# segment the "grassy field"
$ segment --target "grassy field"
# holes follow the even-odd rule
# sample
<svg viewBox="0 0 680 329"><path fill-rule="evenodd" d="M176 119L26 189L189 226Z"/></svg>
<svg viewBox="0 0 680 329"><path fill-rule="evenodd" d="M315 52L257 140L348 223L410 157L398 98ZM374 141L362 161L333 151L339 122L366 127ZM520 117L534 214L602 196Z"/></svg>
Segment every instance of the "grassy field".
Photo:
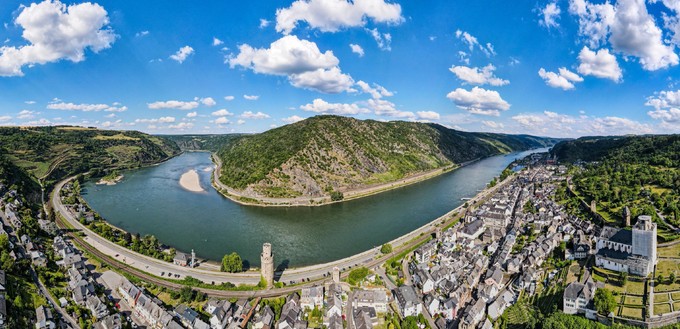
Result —
<svg viewBox="0 0 680 329"><path fill-rule="evenodd" d="M680 258L680 244L664 247L661 247L657 248L657 253L659 257L673 257Z"/></svg>
<svg viewBox="0 0 680 329"><path fill-rule="evenodd" d="M139 138L128 136L122 134L119 134L115 135L109 135L111 136L105 135L99 135L94 137L93 139L98 140L139 140Z"/></svg>
<svg viewBox="0 0 680 329"><path fill-rule="evenodd" d="M626 305L637 306L644 306L642 297L632 296L627 295L625 298L624 304Z"/></svg>
<svg viewBox="0 0 680 329"><path fill-rule="evenodd" d="M667 293L655 293L654 296L654 302L657 303L667 302L671 299L669 299L669 294Z"/></svg>
<svg viewBox="0 0 680 329"><path fill-rule="evenodd" d="M662 314L669 313L671 312L671 308L670 304L666 303L662 303L664 304L655 304L654 307L654 315L658 315Z"/></svg>

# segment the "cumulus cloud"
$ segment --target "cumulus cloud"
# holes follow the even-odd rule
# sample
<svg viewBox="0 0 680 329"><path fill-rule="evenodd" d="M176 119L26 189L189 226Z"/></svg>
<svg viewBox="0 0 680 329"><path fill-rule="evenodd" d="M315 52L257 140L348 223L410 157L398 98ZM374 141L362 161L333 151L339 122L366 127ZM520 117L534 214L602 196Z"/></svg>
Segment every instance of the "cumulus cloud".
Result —
<svg viewBox="0 0 680 329"><path fill-rule="evenodd" d="M137 119L136 118L135 123L172 123L176 121L175 117L166 116L168 117L163 117L151 119Z"/></svg>
<svg viewBox="0 0 680 329"><path fill-rule="evenodd" d="M142 31L138 32L134 35L137 37L143 37L148 35L151 33L147 30Z"/></svg>
<svg viewBox="0 0 680 329"><path fill-rule="evenodd" d="M612 116L600 117L593 117L582 114L578 116L573 116L549 111L545 111L541 113L526 113L513 116L512 119L518 126L514 131L548 136L561 137L571 137L587 135L614 135L637 134L644 134L653 132L653 128L649 125L625 118Z"/></svg>
<svg viewBox="0 0 680 329"><path fill-rule="evenodd" d="M261 97L258 95L243 95L243 97L244 99L254 101L259 99Z"/></svg>
<svg viewBox="0 0 680 329"><path fill-rule="evenodd" d="M194 111L195 112L190 112L186 114L188 115L185 115L189 118L193 118L197 116L198 114L198 113Z"/></svg>
<svg viewBox="0 0 680 329"><path fill-rule="evenodd" d="M544 79L547 85L554 88L560 88L564 90L570 90L575 88L573 82L582 82L584 79L577 74L563 67L559 69L559 73L547 71L543 68L538 71L538 75L543 79Z"/></svg>
<svg viewBox="0 0 680 329"><path fill-rule="evenodd" d="M356 44L352 44L348 45L350 46L352 52L357 54L359 57L363 57L364 55L364 50L360 45Z"/></svg>
<svg viewBox="0 0 680 329"><path fill-rule="evenodd" d="M79 63L85 59L85 51L88 49L95 53L111 47L116 38L114 31L108 27L109 21L107 12L102 6L88 2L80 4L66 5L57 0L53 1L46 0L42 2L20 7L20 12L14 23L23 29L22 36L28 43L18 47L0 47L0 76L23 76L22 68L27 65L29 66L54 62L64 59Z"/></svg>
<svg viewBox="0 0 680 329"><path fill-rule="evenodd" d="M121 106L117 103L112 105L104 104L79 104L59 102L47 104L47 109L56 110L72 111L95 112L103 111L110 112L123 112L129 109L125 106Z"/></svg>
<svg viewBox="0 0 680 329"><path fill-rule="evenodd" d="M311 103L304 105L300 106L300 110L306 111L325 114L346 115L354 115L364 113L369 113L369 110L361 107L356 104L336 103L329 103L322 99L317 98Z"/></svg>
<svg viewBox="0 0 680 329"><path fill-rule="evenodd" d="M304 120L306 118L299 117L301 116L294 115L289 117L281 119L281 121L282 121L289 124Z"/></svg>
<svg viewBox="0 0 680 329"><path fill-rule="evenodd" d="M244 111L240 116L241 118L248 119L263 119L270 118L270 116L269 115L259 111L255 113L251 111Z"/></svg>
<svg viewBox="0 0 680 329"><path fill-rule="evenodd" d="M417 111L416 114L417 118L421 120L431 120L429 121L439 120L440 118L441 117L439 113L432 111Z"/></svg>
<svg viewBox="0 0 680 329"><path fill-rule="evenodd" d="M356 84L360 88L362 92L370 94L372 98L376 99L384 97L390 97L394 95L394 94L385 88L375 83L372 86L365 82L360 80Z"/></svg>
<svg viewBox="0 0 680 329"><path fill-rule="evenodd" d="M208 98L203 98L200 100L202 104L208 107L211 107L216 105L217 104L215 100L211 97L206 97Z"/></svg>
<svg viewBox="0 0 680 329"><path fill-rule="evenodd" d="M169 125L168 128L170 129L179 130L181 131L190 129L194 127L194 124L189 122L180 122L180 123L173 125Z"/></svg>
<svg viewBox="0 0 680 329"><path fill-rule="evenodd" d="M211 113L212 116L231 116L234 114L225 109L221 109L217 111Z"/></svg>
<svg viewBox="0 0 680 329"><path fill-rule="evenodd" d="M292 85L298 88L313 90L323 93L332 94L340 93L346 91L350 92L353 91L352 86L354 85L354 81L350 75L342 73L338 67L334 67L329 69L319 69L289 76L289 80Z"/></svg>
<svg viewBox="0 0 680 329"><path fill-rule="evenodd" d="M484 126L485 126L495 130L504 128L504 124L502 123L497 122L495 121L485 120L481 122Z"/></svg>
<svg viewBox="0 0 680 329"><path fill-rule="evenodd" d="M19 112L17 116L18 119L31 119L35 117L35 112L33 111L27 110L23 110ZM111 114L113 114L112 112Z"/></svg>
<svg viewBox="0 0 680 329"><path fill-rule="evenodd" d="M227 119L229 118L224 117L220 117L216 119L215 118L214 123L219 124L229 124L230 122L231 121Z"/></svg>
<svg viewBox="0 0 680 329"><path fill-rule="evenodd" d="M191 110L196 108L199 106L199 102L195 101L191 101L187 102L183 101L172 100L168 101L159 101L147 104L149 109L170 109L187 110Z"/></svg>
<svg viewBox="0 0 680 329"><path fill-rule="evenodd" d="M240 120L237 120L237 125L242 125L242 124L246 123L246 121L242 119L238 119Z"/></svg>
<svg viewBox="0 0 680 329"><path fill-rule="evenodd" d="M226 96L223 98L227 101L231 101L235 99L235 97L231 95L227 96Z"/></svg>
<svg viewBox="0 0 680 329"><path fill-rule="evenodd" d="M0 116L0 122L6 122L11 120L13 118L10 116L6 116L6 115L4 116Z"/></svg>
<svg viewBox="0 0 680 329"><path fill-rule="evenodd" d="M189 46L185 46L180 48L177 52L169 57L171 59L176 61L181 64L182 63L191 55L194 53L194 49Z"/></svg>
<svg viewBox="0 0 680 329"><path fill-rule="evenodd" d="M645 105L655 109L646 113L653 119L661 121L661 126L665 128L675 128L676 131L680 126L680 90L675 91L664 91L658 92L653 96L648 97Z"/></svg>
<svg viewBox="0 0 680 329"><path fill-rule="evenodd" d="M557 21L561 12L559 7L556 2L552 2L547 4L540 12L541 19L540 24L548 28L555 28L559 27L559 23Z"/></svg>
<svg viewBox="0 0 680 329"><path fill-rule="evenodd" d="M467 83L475 85L483 85L488 84L494 86L501 86L509 84L508 80L501 79L495 76L493 72L496 68L491 64L481 68L481 69L476 67L458 66L452 66L449 70L457 76L461 80Z"/></svg>
<svg viewBox="0 0 680 329"><path fill-rule="evenodd" d="M505 111L510 108L510 104L503 100L498 92L477 87L473 87L470 91L460 88L458 88L450 93L446 96L455 103L458 108L468 111L473 114L496 116L500 116L500 111Z"/></svg>
<svg viewBox="0 0 680 329"><path fill-rule="evenodd" d="M218 46L223 44L224 42L216 37L213 37L213 40L212 45L214 46Z"/></svg>
<svg viewBox="0 0 680 329"><path fill-rule="evenodd" d="M231 57L228 61L232 68L239 66L252 70L257 73L281 75L297 74L312 71L319 69L328 69L337 66L339 62L338 58L334 56L333 52L329 50L322 53L314 42L306 40L301 40L291 34L290 36L285 36L271 43L269 48L263 48L255 49L247 44L239 45L239 55Z"/></svg>
<svg viewBox="0 0 680 329"><path fill-rule="evenodd" d="M345 28L365 26L369 19L376 23L398 24L402 22L401 8L399 4L388 3L383 0L356 0L352 1L342 0L297 0L287 8L278 9L276 13L276 30L281 33L290 34L297 26L300 21L306 22L310 28L317 29L323 32L335 32Z"/></svg>
<svg viewBox="0 0 680 329"><path fill-rule="evenodd" d="M678 55L674 51L674 46L666 44L663 35L663 31L657 26L654 17L648 12L645 0L618 0L615 6L607 2L600 4L594 4L584 0L570 0L570 12L579 17L579 32L587 41L591 49L606 45L607 40L611 45L613 50L626 56L636 57L644 69L652 71L678 65L679 61Z"/></svg>
<svg viewBox="0 0 680 329"><path fill-rule="evenodd" d="M610 53L608 49L601 49L596 52L592 51L586 46L583 47L578 56L580 63L577 70L580 73L584 75L591 75L600 78L606 78L616 82L620 82L622 78L622 72L618 64L616 57Z"/></svg>
<svg viewBox="0 0 680 329"><path fill-rule="evenodd" d="M366 101L367 106L377 115L398 118L408 119L412 120L416 118L416 116L413 112L409 111L402 111L397 109L395 104L389 101L382 99L370 99Z"/></svg>
<svg viewBox="0 0 680 329"><path fill-rule="evenodd" d="M260 21L259 26L259 28L263 29L269 26L271 22L269 20L260 18L262 19L258 20Z"/></svg>

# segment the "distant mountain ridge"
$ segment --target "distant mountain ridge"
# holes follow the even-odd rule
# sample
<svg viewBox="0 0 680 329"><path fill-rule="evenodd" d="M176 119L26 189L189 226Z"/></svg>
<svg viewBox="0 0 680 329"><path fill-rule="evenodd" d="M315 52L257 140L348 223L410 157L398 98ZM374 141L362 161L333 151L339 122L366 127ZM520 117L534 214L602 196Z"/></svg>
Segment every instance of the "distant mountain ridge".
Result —
<svg viewBox="0 0 680 329"><path fill-rule="evenodd" d="M550 153L562 161L571 162L579 160L590 162L607 160L634 163L642 162L654 165L662 165L670 167L680 167L680 135L646 135L624 136L606 136L586 137L560 142L553 147Z"/></svg>
<svg viewBox="0 0 680 329"><path fill-rule="evenodd" d="M493 155L553 145L558 139L530 136L464 132L451 129L435 124L398 121L392 122L383 122L336 116L318 116L255 135L244 135L233 139L217 153L223 164L219 180L229 187L242 192L243 196L254 198L286 198L326 196L335 191L344 191L360 189L371 185L388 183L423 172L455 166L473 160Z"/></svg>

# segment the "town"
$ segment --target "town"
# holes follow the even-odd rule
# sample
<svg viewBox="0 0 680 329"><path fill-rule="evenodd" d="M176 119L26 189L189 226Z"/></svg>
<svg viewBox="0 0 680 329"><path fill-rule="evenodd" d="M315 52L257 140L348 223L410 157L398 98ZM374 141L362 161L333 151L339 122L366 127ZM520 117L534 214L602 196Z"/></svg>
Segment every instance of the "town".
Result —
<svg viewBox="0 0 680 329"><path fill-rule="evenodd" d="M639 216L631 227L630 210L625 224L633 229L618 229L607 226L602 227L571 213L554 197L568 179L567 168L548 159L544 153L522 159L524 168L496 183L495 192L479 203L465 207L457 222L449 227L439 227L429 240L409 252L384 262L384 266L355 268L343 279L337 267L328 279L277 298L245 298L217 299L189 286L174 291L128 276L120 269L112 269L77 247L65 233L41 210L33 211L16 190L0 184L3 229L0 234L6 237L9 254L16 262L29 262L39 297L45 303L35 309L35 329L90 327L98 329L139 328L194 328L199 329L274 328L278 329L331 328L383 329L406 328L495 328L503 322L513 321L512 316L523 305L540 300L541 309L572 314L607 323L614 321L639 325L647 321L668 324L671 317L653 314L654 290L652 285L636 294L628 292L621 310L629 306L628 298L638 299L640 315L631 317L612 304L605 313L596 307L598 295L610 294L608 276L643 282L654 272L657 261L657 224L648 216ZM269 289L274 285L273 253L271 244L264 244L262 256L262 278ZM0 328L8 325L8 303L5 299L6 274L4 269L0 274ZM193 264L193 257L183 254L181 265ZM83 220L94 215L81 209ZM385 244L386 254L390 253L392 246ZM25 218L37 218L27 224Z"/></svg>

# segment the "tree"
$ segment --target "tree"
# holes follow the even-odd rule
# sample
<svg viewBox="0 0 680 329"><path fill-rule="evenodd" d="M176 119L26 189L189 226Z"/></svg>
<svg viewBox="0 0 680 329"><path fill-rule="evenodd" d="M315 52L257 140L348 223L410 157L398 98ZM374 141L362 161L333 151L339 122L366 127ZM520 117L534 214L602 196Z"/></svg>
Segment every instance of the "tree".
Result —
<svg viewBox="0 0 680 329"><path fill-rule="evenodd" d="M669 279L671 284L675 283L676 279L676 276L675 272L673 272L669 275Z"/></svg>
<svg viewBox="0 0 680 329"><path fill-rule="evenodd" d="M392 248L391 244L387 243L383 245L382 246L380 250L382 254L388 254L392 252Z"/></svg>
<svg viewBox="0 0 680 329"><path fill-rule="evenodd" d="M333 191L330 193L331 201L340 201L344 199L344 194L341 192L337 191Z"/></svg>
<svg viewBox="0 0 680 329"><path fill-rule="evenodd" d="M657 283L660 284L662 283L664 278L662 274L659 274L657 278Z"/></svg>
<svg viewBox="0 0 680 329"><path fill-rule="evenodd" d="M603 315L607 316L613 311L617 304L615 299L611 291L605 288L601 288L596 290L594 298L594 304L597 312Z"/></svg>
<svg viewBox="0 0 680 329"><path fill-rule="evenodd" d="M243 262L240 256L236 252L232 252L232 253L223 257L222 262L221 271L226 272L234 273L235 272L241 272L243 269Z"/></svg>
<svg viewBox="0 0 680 329"><path fill-rule="evenodd" d="M620 278L621 284L622 286L626 285L628 278L628 273L626 272L620 272Z"/></svg>

